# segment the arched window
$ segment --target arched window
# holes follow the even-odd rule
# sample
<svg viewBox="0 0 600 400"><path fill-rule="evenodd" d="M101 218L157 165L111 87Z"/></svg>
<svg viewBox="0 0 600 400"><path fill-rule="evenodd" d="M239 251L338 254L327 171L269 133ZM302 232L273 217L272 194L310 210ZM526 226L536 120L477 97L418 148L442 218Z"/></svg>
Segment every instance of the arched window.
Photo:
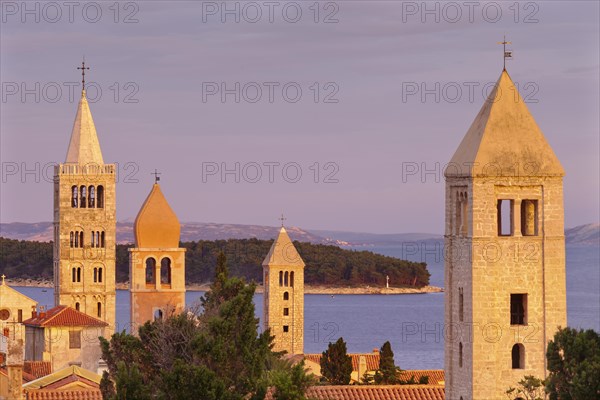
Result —
<svg viewBox="0 0 600 400"><path fill-rule="evenodd" d="M99 302L97 304L97 317L100 318L102 317L102 304L103 303Z"/></svg>
<svg viewBox="0 0 600 400"><path fill-rule="evenodd" d="M146 269L145 273L146 277L146 284L154 284L155 280L154 276L155 274L156 264L156 260L152 257L151 257L146 260Z"/></svg>
<svg viewBox="0 0 600 400"><path fill-rule="evenodd" d="M286 288L289 284L289 274L287 270L284 274L284 285Z"/></svg>
<svg viewBox="0 0 600 400"><path fill-rule="evenodd" d="M77 282L81 282L81 267L78 267L77 270Z"/></svg>
<svg viewBox="0 0 600 400"><path fill-rule="evenodd" d="M96 247L100 247L100 232L98 231L97 230L95 234L96 236Z"/></svg>
<svg viewBox="0 0 600 400"><path fill-rule="evenodd" d="M283 271L279 271L279 286L283 286Z"/></svg>
<svg viewBox="0 0 600 400"><path fill-rule="evenodd" d="M79 234L76 230L74 234L74 246L75 248L79 247Z"/></svg>
<svg viewBox="0 0 600 400"><path fill-rule="evenodd" d="M459 342L459 367L462 367L463 365L463 346L462 342Z"/></svg>
<svg viewBox="0 0 600 400"><path fill-rule="evenodd" d="M290 272L290 286L293 287L294 285L294 272L292 272L294 271Z"/></svg>
<svg viewBox="0 0 600 400"><path fill-rule="evenodd" d="M98 282L98 270L99 269L95 268L93 270L93 280L94 282Z"/></svg>
<svg viewBox="0 0 600 400"><path fill-rule="evenodd" d="M75 268L76 267L72 268L72 282L76 282L77 273L77 269Z"/></svg>
<svg viewBox="0 0 600 400"><path fill-rule="evenodd" d="M77 186L72 186L72 195L71 204L72 208L77 208L78 206L78 190Z"/></svg>
<svg viewBox="0 0 600 400"><path fill-rule="evenodd" d="M283 296L283 300L289 300L289 292L284 292Z"/></svg>
<svg viewBox="0 0 600 400"><path fill-rule="evenodd" d="M105 248L105 233L106 232L102 231L100 237L100 246L101 248Z"/></svg>
<svg viewBox="0 0 600 400"><path fill-rule="evenodd" d="M88 191L88 207L90 208L94 208L95 206L95 190L94 186L89 186Z"/></svg>
<svg viewBox="0 0 600 400"><path fill-rule="evenodd" d="M512 368L515 369L524 369L524 355L525 357L524 351L524 347L522 344L518 343L512 347Z"/></svg>
<svg viewBox="0 0 600 400"><path fill-rule="evenodd" d="M154 312L154 320L159 320L163 318L163 313L161 309L156 309Z"/></svg>
<svg viewBox="0 0 600 400"><path fill-rule="evenodd" d="M95 233L93 230L91 233L91 246L92 248L96 247L95 242Z"/></svg>
<svg viewBox="0 0 600 400"><path fill-rule="evenodd" d="M81 303L77 302L75 304L75 309L78 311L80 311L80 304Z"/></svg>
<svg viewBox="0 0 600 400"><path fill-rule="evenodd" d="M98 269L98 282L101 283L103 282L103 269L104 268L100 267Z"/></svg>
<svg viewBox="0 0 600 400"><path fill-rule="evenodd" d="M86 186L82 185L80 188L80 208L86 208L87 196L87 191Z"/></svg>
<svg viewBox="0 0 600 400"><path fill-rule="evenodd" d="M70 235L70 247L73 248L74 246L74 234L71 230Z"/></svg>
<svg viewBox="0 0 600 400"><path fill-rule="evenodd" d="M165 257L161 259L161 284L165 284L170 285L171 283L171 262L170 258L166 257Z"/></svg>
<svg viewBox="0 0 600 400"><path fill-rule="evenodd" d="M97 208L103 208L104 206L104 189L102 185L99 185L97 188L96 192L97 200L96 198Z"/></svg>

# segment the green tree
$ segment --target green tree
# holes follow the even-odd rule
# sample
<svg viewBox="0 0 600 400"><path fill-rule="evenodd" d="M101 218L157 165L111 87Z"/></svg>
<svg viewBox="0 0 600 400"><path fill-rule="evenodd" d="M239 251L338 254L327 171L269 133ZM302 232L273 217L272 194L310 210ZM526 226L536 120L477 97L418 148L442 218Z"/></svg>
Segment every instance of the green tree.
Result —
<svg viewBox="0 0 600 400"><path fill-rule="evenodd" d="M273 369L270 373L269 381L275 390L273 396L275 400L305 400L305 392L311 385L315 383L314 375L308 375L303 361L292 365L289 361L283 360L277 360L278 366Z"/></svg>
<svg viewBox="0 0 600 400"><path fill-rule="evenodd" d="M516 388L510 387L506 392L507 397L511 400L519 399L530 400L544 400L546 396L544 388L544 381L531 375L528 375L518 382L518 386Z"/></svg>
<svg viewBox="0 0 600 400"><path fill-rule="evenodd" d="M558 331L548 345L546 354L549 373L546 384L546 390L549 395L550 400L581 400L600 399L600 335L593 330L577 330L567 327Z"/></svg>
<svg viewBox="0 0 600 400"><path fill-rule="evenodd" d="M395 384L399 382L398 376L399 368L395 366L394 358L394 354L392 350L390 342L386 341L383 345L380 350L380 357L379 368L375 375L375 383L380 384Z"/></svg>
<svg viewBox="0 0 600 400"><path fill-rule="evenodd" d="M168 315L161 319L146 323L138 329L138 337L123 332L114 334L110 341L101 338L102 357L107 363L109 372L102 377L101 388L104 400L144 400L148 399L169 400L199 399L212 400L264 399L267 387L279 383L291 395L293 400L303 400L303 394L306 389L306 380L304 367L289 368L285 378L274 381L277 376L269 373L281 355L272 351L272 338L268 331L258 335L258 320L254 314L253 296L255 291L255 284L247 285L241 278L229 278L225 256L220 256L218 272L211 291L207 292L203 302L207 308L200 312L187 311L180 314Z"/></svg>
<svg viewBox="0 0 600 400"><path fill-rule="evenodd" d="M348 385L351 379L352 367L352 359L347 353L347 345L341 337L334 343L329 342L327 350L323 352L320 362L322 376L331 384L336 385Z"/></svg>

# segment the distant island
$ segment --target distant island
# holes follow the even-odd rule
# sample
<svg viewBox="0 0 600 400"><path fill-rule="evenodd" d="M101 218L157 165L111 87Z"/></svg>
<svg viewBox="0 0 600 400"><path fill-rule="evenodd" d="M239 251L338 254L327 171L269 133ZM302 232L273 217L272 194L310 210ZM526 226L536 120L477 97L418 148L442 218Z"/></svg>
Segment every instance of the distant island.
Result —
<svg viewBox="0 0 600 400"><path fill-rule="evenodd" d="M381 293L386 294L432 292L441 289L428 287L430 274L425 263L412 262L382 255L367 251L354 251L331 245L316 244L304 242L294 242L306 265L305 274L305 283L308 288L307 293ZM262 262L272 244L273 240L245 239L231 239L211 241L203 240L180 243L186 250L186 284L201 290L213 279L217 255L222 251L227 255L230 273L235 276L244 277L249 281L262 282ZM0 238L0 272L8 276L13 283L28 285L47 285L53 278L52 242L41 242ZM129 280L129 244L118 244L116 251L116 281L122 285ZM386 276L390 278L390 288L386 290Z"/></svg>

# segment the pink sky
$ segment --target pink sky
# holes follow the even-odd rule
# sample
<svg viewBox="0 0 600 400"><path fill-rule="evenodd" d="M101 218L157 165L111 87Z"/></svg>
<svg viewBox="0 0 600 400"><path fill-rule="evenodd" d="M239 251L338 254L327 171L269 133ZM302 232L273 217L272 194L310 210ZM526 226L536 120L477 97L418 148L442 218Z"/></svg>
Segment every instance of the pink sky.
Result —
<svg viewBox="0 0 600 400"><path fill-rule="evenodd" d="M78 66L84 53L90 69L86 79L102 89L102 97L91 106L105 161L119 163L118 220L134 218L154 181L150 171L160 170L162 189L182 221L277 225L283 211L288 224L305 228L374 232L439 232L443 231L444 186L441 168L448 162L484 100L483 86L495 83L502 69L502 49L497 43L506 34L515 56L506 67L529 101L527 105L565 168L565 210L567 227L599 221L599 2L528 2L515 7L513 2L475 3L472 13L461 3L428 3L428 14L420 2L320 2L318 16L313 2L274 3L272 16L264 2L227 2L233 13L221 15L221 2L149 2L122 3L118 16L111 2L99 4L103 15L94 23L96 9L81 3L72 10L44 8L44 3L29 2L29 15L19 2L2 2L0 31L0 59L2 90L0 117L2 175L0 222L52 221L52 187L45 166L64 161L78 99L69 100L68 83L80 81ZM221 84L232 90L239 81L239 104L232 93L221 99ZM435 172L403 176L403 170L416 166ZM239 162L239 172L221 176L222 166L234 170ZM426 88L432 91L422 99L420 90ZM293 102L298 87L303 95ZM263 95L256 101L258 87ZM22 88L33 90L24 96Z"/></svg>

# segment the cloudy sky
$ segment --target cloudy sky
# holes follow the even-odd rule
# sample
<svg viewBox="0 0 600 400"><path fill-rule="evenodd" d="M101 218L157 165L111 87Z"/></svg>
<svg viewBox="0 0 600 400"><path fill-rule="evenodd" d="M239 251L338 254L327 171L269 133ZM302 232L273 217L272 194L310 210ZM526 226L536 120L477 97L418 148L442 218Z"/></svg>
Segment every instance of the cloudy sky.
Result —
<svg viewBox="0 0 600 400"><path fill-rule="evenodd" d="M399 1L265 2L104 2L44 3L1 2L0 58L2 93L0 118L2 175L0 221L5 222L52 221L51 164L64 161L80 92L78 67L84 54L88 65L89 98L105 161L119 163L118 220L134 219L152 184L154 168L160 170L163 190L182 221L276 225L283 211L290 226L385 233L443 231L443 170L484 101L485 95L502 71L502 46L497 44L506 34L515 58L506 64L535 118L565 168L565 207L567 227L599 221L599 3L594 1L570 2L403 2Z"/></svg>

